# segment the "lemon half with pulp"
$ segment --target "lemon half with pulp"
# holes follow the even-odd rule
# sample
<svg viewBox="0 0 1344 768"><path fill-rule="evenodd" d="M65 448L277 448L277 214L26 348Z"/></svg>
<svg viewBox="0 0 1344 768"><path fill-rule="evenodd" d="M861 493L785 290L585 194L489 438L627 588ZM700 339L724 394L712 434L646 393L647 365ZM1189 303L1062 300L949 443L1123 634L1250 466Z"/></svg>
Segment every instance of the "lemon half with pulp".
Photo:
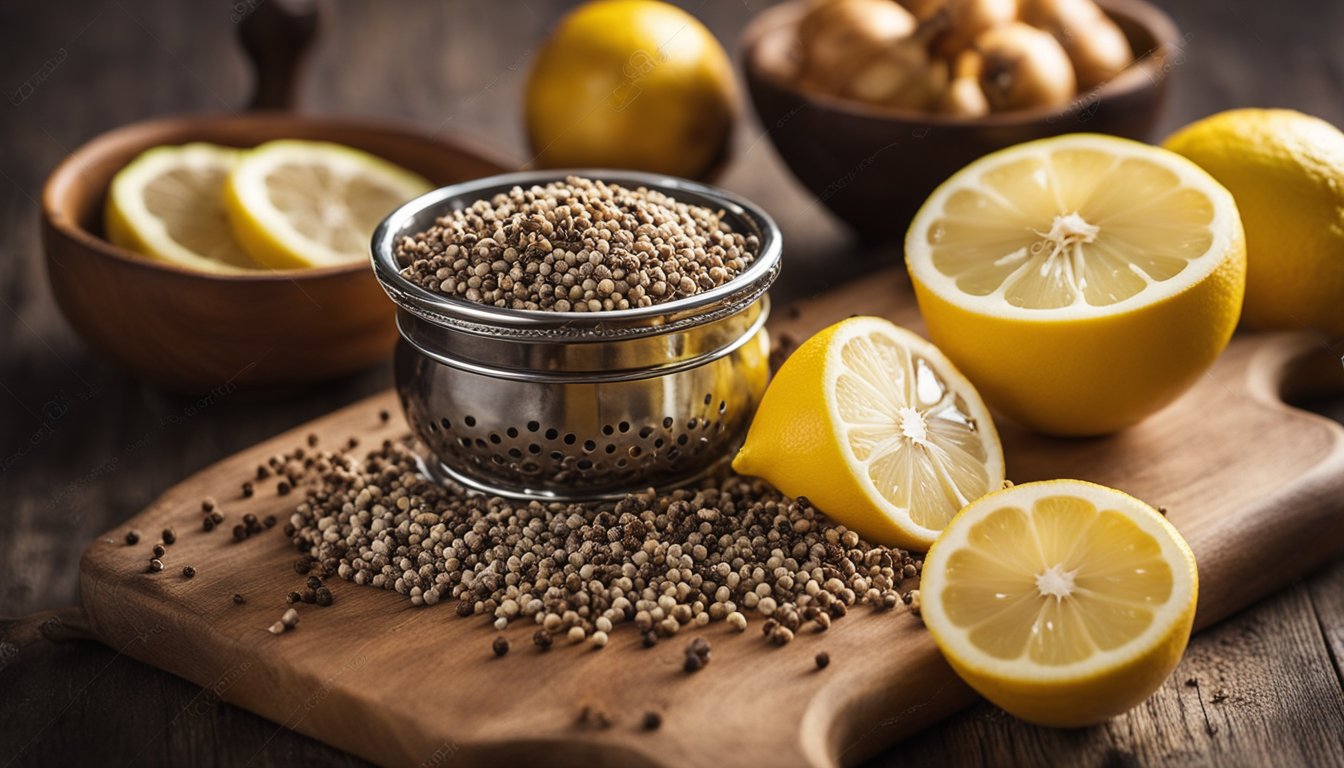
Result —
<svg viewBox="0 0 1344 768"><path fill-rule="evenodd" d="M1176 529L1151 506L1117 490L1073 479L1022 484L987 496L971 504L950 523L925 558L920 589L922 618L949 663L971 687L1010 713L1036 724L1082 727L1124 713L1151 695L1175 668L1187 644L1195 612L1199 580L1194 556Z"/></svg>
<svg viewBox="0 0 1344 768"><path fill-rule="evenodd" d="M953 360L995 408L1038 431L1066 435L1102 435L1131 425L1170 402L1191 385L1224 349L1236 324L1245 288L1245 242L1237 207L1228 191L1195 164L1167 150L1115 137L1073 134L1022 144L985 156L953 175L930 196L912 222L906 241L906 261L931 339Z"/></svg>
<svg viewBox="0 0 1344 768"><path fill-rule="evenodd" d="M933 345L911 332L876 317L854 317L831 326L807 340L786 360L768 387L733 467L737 472L761 477L789 496L804 496L829 516L873 542L924 550L963 505L1002 485L1005 471L1002 450L991 416L973 387Z"/></svg>

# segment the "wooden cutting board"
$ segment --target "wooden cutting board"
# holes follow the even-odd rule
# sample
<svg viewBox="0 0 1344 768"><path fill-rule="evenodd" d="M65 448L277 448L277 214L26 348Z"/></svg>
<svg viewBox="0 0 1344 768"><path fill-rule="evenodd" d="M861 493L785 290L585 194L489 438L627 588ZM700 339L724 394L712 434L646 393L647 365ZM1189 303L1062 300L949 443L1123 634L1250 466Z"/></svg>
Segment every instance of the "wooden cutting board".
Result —
<svg viewBox="0 0 1344 768"><path fill-rule="evenodd" d="M417 610L402 596L331 579L336 601L332 607L300 606L301 624L279 637L265 630L285 611L284 595L303 586L292 549L278 529L235 544L228 530L245 512L287 518L297 496L277 496L273 483L259 483L257 496L243 500L239 488L269 456L297 447L312 432L327 446L355 436L368 446L406 430L390 391L326 416L205 469L168 491L146 511L92 544L81 561L81 598L92 632L113 648L198 683L214 695L380 764L415 766L507 764L786 766L851 764L964 707L974 696L945 665L917 618L904 608L883 615L859 608L822 635L805 632L782 649L767 645L756 628L736 635L720 624L642 649L633 629L618 630L605 650L563 644L543 654L529 643L532 626L509 628L514 651L498 659L489 650L495 633L486 618L459 619L450 603ZM1344 551L1344 427L1281 402L1287 390L1333 386L1344 392L1340 365L1304 335L1238 336L1216 366L1182 400L1128 432L1106 439L1050 440L1001 424L1011 480L1075 477L1112 485L1165 508L1198 556L1201 580L1198 626L1208 626ZM775 314L773 331L797 339L853 313L878 314L917 328L917 313L903 274L893 269ZM683 646L700 633L713 643L713 663L696 676L680 672ZM145 574L148 548L166 525L179 533L162 574ZM200 503L206 495L218 499L230 520L223 531L201 532ZM640 728L644 712L659 711L664 725L653 733ZM140 530L147 540L130 547L121 540L128 527ZM831 654L831 666L819 672L812 659L819 650ZM179 575L187 562L198 569L194 580ZM382 408L395 413L390 424L379 421Z"/></svg>

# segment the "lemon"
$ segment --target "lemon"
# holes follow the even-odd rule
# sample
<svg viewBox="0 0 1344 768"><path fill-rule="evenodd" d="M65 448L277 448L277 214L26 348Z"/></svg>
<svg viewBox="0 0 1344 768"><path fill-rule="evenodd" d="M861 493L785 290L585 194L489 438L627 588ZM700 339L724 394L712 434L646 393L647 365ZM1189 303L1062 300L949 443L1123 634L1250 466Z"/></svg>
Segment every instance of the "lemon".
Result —
<svg viewBox="0 0 1344 768"><path fill-rule="evenodd" d="M1245 242L1236 204L1225 188L1190 161L1166 150L1114 137L1074 134L1017 145L974 161L936 189L914 218L906 239L906 262L931 339L956 363L994 407L1035 430L1062 435L1097 435L1125 428L1172 401L1198 378L1224 349L1237 322L1245 284Z"/></svg>
<svg viewBox="0 0 1344 768"><path fill-rule="evenodd" d="M805 496L830 517L872 542L925 550L951 517L969 502L1002 485L1004 475L1003 451L990 414L973 387L931 343L878 317L854 317L831 326L807 340L783 364L768 387L742 447L731 464L738 473L760 476L791 497Z"/></svg>
<svg viewBox="0 0 1344 768"><path fill-rule="evenodd" d="M1344 133L1323 120L1285 109L1241 109L1224 112L1191 124L1166 140L1164 146L1193 160L1229 189L1238 205L1246 232L1248 259L1247 283L1243 320L1248 326L1263 328L1315 328L1336 337L1344 337Z"/></svg>
<svg viewBox="0 0 1344 768"><path fill-rule="evenodd" d="M206 143L194 143L180 146L163 146L146 151L116 174L110 186L104 213L105 230L110 242L126 249L172 264L202 271L228 273L260 267L233 239L220 192L225 179L237 162L238 150Z"/></svg>
<svg viewBox="0 0 1344 768"><path fill-rule="evenodd" d="M369 258L369 240L376 225L397 206L431 189L431 184L421 177L373 155L339 144L292 140L267 142L244 154L228 176L223 190L224 202L235 238L256 262L272 268L298 268L332 266Z"/></svg>
<svg viewBox="0 0 1344 768"><path fill-rule="evenodd" d="M1175 668L1188 642L1196 607L1198 580L1195 558L1179 533L1154 508L1120 491L1076 480L1055 480L1020 485L988 495L966 507L947 527L925 558L920 587L921 616L944 656L961 678L987 699L1020 718L1038 724L1069 727L1093 724L1128 711L1152 694Z"/></svg>
<svg viewBox="0 0 1344 768"><path fill-rule="evenodd" d="M714 36L690 14L669 4L648 0L600 0L582 5L563 18L536 58L526 85L526 132L539 167L602 167L635 169L693 178L706 176L725 161L737 108L737 91L729 58Z"/></svg>

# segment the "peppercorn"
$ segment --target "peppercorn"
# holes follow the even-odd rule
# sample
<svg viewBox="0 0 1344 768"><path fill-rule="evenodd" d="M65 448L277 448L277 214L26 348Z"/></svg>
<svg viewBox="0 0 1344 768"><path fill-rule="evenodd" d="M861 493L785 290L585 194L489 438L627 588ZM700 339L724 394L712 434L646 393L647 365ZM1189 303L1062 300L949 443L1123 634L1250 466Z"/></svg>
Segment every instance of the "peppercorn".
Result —
<svg viewBox="0 0 1344 768"><path fill-rule="evenodd" d="M140 540L140 535L138 531L134 530L129 530L125 535L125 541L127 545L136 545Z"/></svg>
<svg viewBox="0 0 1344 768"><path fill-rule="evenodd" d="M155 544L152 549L152 556L156 558L162 558L166 554L166 550L163 544Z"/></svg>
<svg viewBox="0 0 1344 768"><path fill-rule="evenodd" d="M658 713L654 711L649 711L644 714L642 722L642 727L648 731L656 730L662 725L662 716Z"/></svg>
<svg viewBox="0 0 1344 768"><path fill-rule="evenodd" d="M553 639L550 633L544 629L538 629L533 635L533 641L536 646L543 650L549 649L553 643Z"/></svg>
<svg viewBox="0 0 1344 768"><path fill-rule="evenodd" d="M176 538L174 530L171 528L166 528L161 532L161 537L164 544L171 546L176 542Z"/></svg>
<svg viewBox="0 0 1344 768"><path fill-rule="evenodd" d="M299 603L302 601L302 595L296 591L291 591L286 598L286 602L291 605Z"/></svg>
<svg viewBox="0 0 1344 768"><path fill-rule="evenodd" d="M301 599L303 603L312 604L316 603L316 591L311 588L306 588L302 593Z"/></svg>
<svg viewBox="0 0 1344 768"><path fill-rule="evenodd" d="M245 597L239 593L235 593L232 597L232 601L237 605L241 605L246 602Z"/></svg>
<svg viewBox="0 0 1344 768"><path fill-rule="evenodd" d="M272 528L278 523L277 519L275 515L268 515L262 521L265 528L268 529ZM292 526L290 526L291 532L292 536Z"/></svg>
<svg viewBox="0 0 1344 768"><path fill-rule="evenodd" d="M205 532L209 532L214 529L216 524L212 517L205 517L202 521L202 528Z"/></svg>
<svg viewBox="0 0 1344 768"><path fill-rule="evenodd" d="M317 606L326 607L333 605L334 599L333 595L329 588L322 587L315 590L315 599Z"/></svg>
<svg viewBox="0 0 1344 768"><path fill-rule="evenodd" d="M456 611L457 615L464 618L474 615L474 606L464 599L457 604Z"/></svg>
<svg viewBox="0 0 1344 768"><path fill-rule="evenodd" d="M389 411L385 409L379 410L378 416L379 420L383 423L390 421L391 415Z"/></svg>
<svg viewBox="0 0 1344 768"><path fill-rule="evenodd" d="M314 433L310 433L307 437L307 443L309 447L317 447L319 440L318 436Z"/></svg>
<svg viewBox="0 0 1344 768"><path fill-rule="evenodd" d="M692 673L697 672L705 666L705 660L699 656L694 654L687 654L684 659L683 670L688 673Z"/></svg>
<svg viewBox="0 0 1344 768"><path fill-rule="evenodd" d="M824 651L815 655L815 663L818 669L824 669L830 664L830 655Z"/></svg>
<svg viewBox="0 0 1344 768"><path fill-rule="evenodd" d="M185 578L189 579L193 578L196 574L196 569L191 565L185 565L182 570L182 574Z"/></svg>
<svg viewBox="0 0 1344 768"><path fill-rule="evenodd" d="M289 494L291 490L291 486L289 482L281 480L277 485L277 495L284 496Z"/></svg>
<svg viewBox="0 0 1344 768"><path fill-rule="evenodd" d="M293 608L291 608L286 610L281 619L286 628L293 628L299 621L299 617L298 612Z"/></svg>
<svg viewBox="0 0 1344 768"><path fill-rule="evenodd" d="M311 574L306 580L306 586L311 589L315 590L323 586L322 578Z"/></svg>
<svg viewBox="0 0 1344 768"><path fill-rule="evenodd" d="M254 485L250 482L243 482L241 486L241 493L244 498L251 498L254 494Z"/></svg>
<svg viewBox="0 0 1344 768"><path fill-rule="evenodd" d="M235 541L241 541L247 538L249 534L245 526L241 524L236 524L233 529L232 534Z"/></svg>
<svg viewBox="0 0 1344 768"><path fill-rule="evenodd" d="M651 648L658 644L658 634L651 630L649 631L645 631L642 636L642 644L644 648Z"/></svg>
<svg viewBox="0 0 1344 768"><path fill-rule="evenodd" d="M148 570L150 572L156 573L162 571L164 567L162 560L156 558L149 561Z"/></svg>
<svg viewBox="0 0 1344 768"><path fill-rule="evenodd" d="M216 503L214 499L210 497L207 497L201 501L201 509L203 513L209 513L215 509Z"/></svg>
<svg viewBox="0 0 1344 768"><path fill-rule="evenodd" d="M301 558L294 563L294 571L300 575L304 575L309 573L312 567L313 563L310 558Z"/></svg>
<svg viewBox="0 0 1344 768"><path fill-rule="evenodd" d="M495 655L501 657L507 654L510 649L510 643L505 637L496 637L492 644L492 649Z"/></svg>
<svg viewBox="0 0 1344 768"><path fill-rule="evenodd" d="M223 514L217 510L211 514L210 518L215 525L219 525L223 522L224 518Z"/></svg>

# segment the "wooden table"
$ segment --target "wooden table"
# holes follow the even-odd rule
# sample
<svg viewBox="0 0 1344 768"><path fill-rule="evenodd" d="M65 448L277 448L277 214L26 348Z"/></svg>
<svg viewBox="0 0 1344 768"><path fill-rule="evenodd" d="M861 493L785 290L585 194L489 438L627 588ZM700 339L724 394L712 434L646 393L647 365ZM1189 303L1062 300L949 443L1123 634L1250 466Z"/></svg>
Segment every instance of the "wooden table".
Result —
<svg viewBox="0 0 1344 768"><path fill-rule="evenodd" d="M233 17L266 0L205 4L151 0L0 6L0 83L9 102L0 121L0 538L0 615L13 616L75 602L78 555L90 538L136 512L174 482L216 459L391 384L387 366L284 399L260 403L226 396L202 406L137 382L90 355L62 320L46 287L38 243L37 201L44 177L63 155L99 131L144 117L183 111L231 111L246 100L249 73L233 42ZM1344 561L1197 636L1176 674L1150 702L1105 726L1070 732L1030 727L983 703L875 759L874 765L1130 764L1344 765ZM353 765L363 762L220 701L217 695L92 642L0 650L0 766L40 764ZM478 140L524 161L519 92L538 41L568 4L557 0L473 2L341 1L334 4L303 95L311 110L401 117ZM1344 5L1334 0L1293 0L1253 4L1214 0L1168 0L1164 3L1188 36L1166 129L1223 108L1253 105L1296 107L1344 125ZM737 158L721 182L761 203L782 222L789 250L779 298L805 296L899 257L897 251L863 249L787 176L759 125L748 119L737 137ZM685 4L729 43L764 0L691 0ZM1344 418L1344 397L1310 405ZM444 756L427 755L426 764L449 764Z"/></svg>

